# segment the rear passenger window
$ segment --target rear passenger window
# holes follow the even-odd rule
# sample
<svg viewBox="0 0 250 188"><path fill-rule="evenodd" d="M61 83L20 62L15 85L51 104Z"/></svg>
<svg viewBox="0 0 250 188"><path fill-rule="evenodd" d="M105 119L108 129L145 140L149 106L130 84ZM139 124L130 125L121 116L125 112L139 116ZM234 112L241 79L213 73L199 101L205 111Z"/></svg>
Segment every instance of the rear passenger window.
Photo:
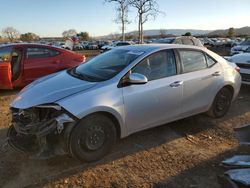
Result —
<svg viewBox="0 0 250 188"><path fill-rule="evenodd" d="M158 52L146 58L135 67L132 71L134 73L139 73L145 75L148 79L149 81L158 79L174 75L176 75L177 71L176 70L176 64L175 59L174 52L170 50L171 51L166 51Z"/></svg>
<svg viewBox="0 0 250 188"><path fill-rule="evenodd" d="M209 67L213 66L216 62L216 61L212 59L212 58L207 55L206 56L208 67Z"/></svg>
<svg viewBox="0 0 250 188"><path fill-rule="evenodd" d="M27 48L27 58L41 58L52 57L58 55L59 53L58 51L46 48Z"/></svg>
<svg viewBox="0 0 250 188"><path fill-rule="evenodd" d="M207 68L207 64L206 59L203 53L198 51L194 51L186 50L188 51L182 50L180 50L180 56L183 66L183 72L186 73L201 70Z"/></svg>

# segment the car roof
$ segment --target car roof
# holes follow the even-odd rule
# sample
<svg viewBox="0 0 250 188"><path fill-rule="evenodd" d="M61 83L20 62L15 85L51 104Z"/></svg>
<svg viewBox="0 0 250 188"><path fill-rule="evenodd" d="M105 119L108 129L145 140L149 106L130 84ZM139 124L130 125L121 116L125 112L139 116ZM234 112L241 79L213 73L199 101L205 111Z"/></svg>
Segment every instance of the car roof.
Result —
<svg viewBox="0 0 250 188"><path fill-rule="evenodd" d="M179 48L186 49L195 49L204 50L207 48L201 47L190 45L173 44L141 44L139 45L132 45L119 47L116 49L121 49L135 51L141 51L149 53L153 51L168 49L181 49Z"/></svg>

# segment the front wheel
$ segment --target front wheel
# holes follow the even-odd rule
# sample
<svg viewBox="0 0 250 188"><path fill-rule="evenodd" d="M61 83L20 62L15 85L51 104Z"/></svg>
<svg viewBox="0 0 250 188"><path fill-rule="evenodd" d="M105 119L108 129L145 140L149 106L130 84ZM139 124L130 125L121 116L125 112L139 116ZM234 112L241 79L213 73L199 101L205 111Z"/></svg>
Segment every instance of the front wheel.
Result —
<svg viewBox="0 0 250 188"><path fill-rule="evenodd" d="M106 116L101 114L95 114L97 115L92 115L83 119L73 130L70 137L70 141L69 145L71 154L76 158L82 161L86 161L88 162L95 161L100 159L107 154L115 143L116 139L116 131L115 126L112 120Z"/></svg>
<svg viewBox="0 0 250 188"><path fill-rule="evenodd" d="M225 88L222 88L217 94L215 98L211 107L208 112L208 115L215 118L219 118L224 116L228 111L231 105L232 99L232 93L229 89Z"/></svg>

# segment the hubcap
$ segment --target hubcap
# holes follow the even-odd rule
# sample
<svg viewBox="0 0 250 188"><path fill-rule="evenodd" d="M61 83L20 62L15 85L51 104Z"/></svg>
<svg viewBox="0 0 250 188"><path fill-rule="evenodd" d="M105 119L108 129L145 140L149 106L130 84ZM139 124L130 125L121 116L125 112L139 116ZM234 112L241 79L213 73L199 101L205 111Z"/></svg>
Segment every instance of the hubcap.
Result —
<svg viewBox="0 0 250 188"><path fill-rule="evenodd" d="M91 126L91 127L87 129L87 134L85 138L84 143L86 145L87 149L92 150L96 150L100 148L101 148L105 141L105 133L102 127L97 125L93 126Z"/></svg>

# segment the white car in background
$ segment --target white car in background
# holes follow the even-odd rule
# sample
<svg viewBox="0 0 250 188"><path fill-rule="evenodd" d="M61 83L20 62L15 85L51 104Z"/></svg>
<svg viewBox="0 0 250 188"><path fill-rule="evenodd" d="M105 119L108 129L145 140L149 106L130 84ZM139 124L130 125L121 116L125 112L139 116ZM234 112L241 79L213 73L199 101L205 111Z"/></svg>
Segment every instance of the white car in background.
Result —
<svg viewBox="0 0 250 188"><path fill-rule="evenodd" d="M242 82L243 84L247 84L250 85L250 46L246 51L245 49L245 53L238 54L233 56L227 59L231 62L234 62L240 69L240 73L242 77Z"/></svg>
<svg viewBox="0 0 250 188"><path fill-rule="evenodd" d="M118 41L116 42L112 43L114 44L102 46L100 52L102 53L108 51L112 49L120 46L124 46L131 45L131 43L126 41Z"/></svg>

